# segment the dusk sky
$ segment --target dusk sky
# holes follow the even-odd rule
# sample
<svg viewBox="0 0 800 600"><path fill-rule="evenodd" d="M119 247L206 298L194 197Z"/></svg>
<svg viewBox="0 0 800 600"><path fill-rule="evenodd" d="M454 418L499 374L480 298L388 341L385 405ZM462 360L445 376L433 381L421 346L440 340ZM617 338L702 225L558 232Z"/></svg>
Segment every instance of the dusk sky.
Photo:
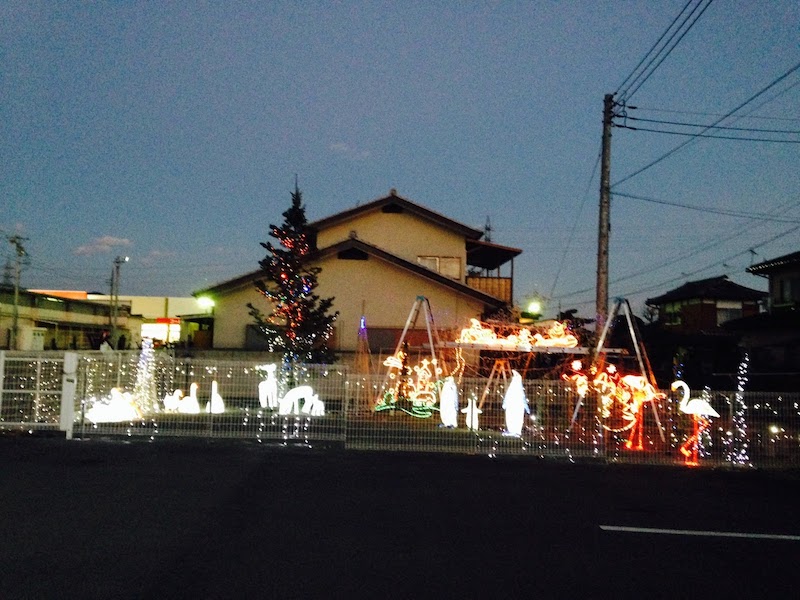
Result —
<svg viewBox="0 0 800 600"><path fill-rule="evenodd" d="M515 264L515 300L538 294L548 299L549 312L578 307L580 315L594 316L599 173L595 168L601 144L603 95L617 91L688 2L684 0L517 2L10 2L0 4L0 193L0 233L23 235L30 262L21 275L24 287L108 292L114 256L131 257L122 268L120 294L180 296L258 268L270 223L280 224L297 175L310 222L372 200L396 188L400 195L478 229L491 220L493 242L523 249ZM689 0L704 13L653 73L629 98L628 116L674 123L711 124L745 103L712 134L777 142L698 138L614 128L610 177L616 193L611 208L610 296L626 296L639 314L645 300L686 282L725 274L745 286L764 290L766 281L744 272L748 265L800 249L800 129L800 1ZM697 133L700 129L646 121L626 122L635 127ZM627 177L687 141L688 145L631 178ZM12 246L4 242L2 258L11 256Z"/></svg>

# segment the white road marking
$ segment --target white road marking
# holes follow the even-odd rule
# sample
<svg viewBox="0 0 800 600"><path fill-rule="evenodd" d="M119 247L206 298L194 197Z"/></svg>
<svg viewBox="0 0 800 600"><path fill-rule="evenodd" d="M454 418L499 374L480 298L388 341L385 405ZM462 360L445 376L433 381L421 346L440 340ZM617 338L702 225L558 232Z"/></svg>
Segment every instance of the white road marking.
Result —
<svg viewBox="0 0 800 600"><path fill-rule="evenodd" d="M606 531L633 533L642 533L672 535L695 536L744 538L751 539L765 539L795 541L800 541L800 536L796 535L772 534L714 531L690 530L664 529L605 525L599 525L600 529Z"/></svg>

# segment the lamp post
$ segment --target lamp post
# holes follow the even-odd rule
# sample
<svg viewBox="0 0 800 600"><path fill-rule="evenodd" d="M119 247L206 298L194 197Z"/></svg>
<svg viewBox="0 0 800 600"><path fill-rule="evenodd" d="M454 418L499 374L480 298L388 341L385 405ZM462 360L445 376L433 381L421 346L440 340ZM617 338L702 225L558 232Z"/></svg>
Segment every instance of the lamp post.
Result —
<svg viewBox="0 0 800 600"><path fill-rule="evenodd" d="M110 343L112 348L116 349L118 340L117 323L119 308L119 293L120 271L121 265L128 261L130 257L126 257L117 256L114 260L114 267L112 271L111 286L111 298L110 296L111 308L110 314L111 326Z"/></svg>

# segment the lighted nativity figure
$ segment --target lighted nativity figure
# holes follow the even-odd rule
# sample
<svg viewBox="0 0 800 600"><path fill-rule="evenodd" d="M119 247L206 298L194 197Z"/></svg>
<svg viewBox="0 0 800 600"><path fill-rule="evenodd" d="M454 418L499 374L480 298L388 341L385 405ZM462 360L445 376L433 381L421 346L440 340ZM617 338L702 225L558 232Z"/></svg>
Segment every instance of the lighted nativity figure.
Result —
<svg viewBox="0 0 800 600"><path fill-rule="evenodd" d="M217 381L212 381L211 393L211 397L206 407L206 412L210 414L221 414L225 412L225 404L223 398L218 392L218 385Z"/></svg>
<svg viewBox="0 0 800 600"><path fill-rule="evenodd" d="M458 390L454 379L451 375L444 379L444 383L439 394L440 401L439 403L441 423L443 427L452 428L457 428L458 424Z"/></svg>
<svg viewBox="0 0 800 600"><path fill-rule="evenodd" d="M505 417L506 431L502 434L509 436L520 437L521 435L525 414L530 414L530 410L527 398L524 390L522 378L518 371L512 369L512 378L506 391L502 405L502 407L505 411Z"/></svg>
<svg viewBox="0 0 800 600"><path fill-rule="evenodd" d="M141 419L142 416L130 392L123 392L117 388L112 388L108 396L100 399L91 398L86 401L87 409L85 412L85 418L93 423L108 423L129 421Z"/></svg>
<svg viewBox="0 0 800 600"><path fill-rule="evenodd" d="M277 367L277 364L264 364L255 368L266 371L266 379L262 380L258 385L259 402L262 408L268 408L272 410L278 408L278 382L275 375Z"/></svg>
<svg viewBox="0 0 800 600"><path fill-rule="evenodd" d="M465 414L465 426L469 429L475 431L479 430L479 416L483 411L477 406L475 398L469 398L467 406L460 411Z"/></svg>

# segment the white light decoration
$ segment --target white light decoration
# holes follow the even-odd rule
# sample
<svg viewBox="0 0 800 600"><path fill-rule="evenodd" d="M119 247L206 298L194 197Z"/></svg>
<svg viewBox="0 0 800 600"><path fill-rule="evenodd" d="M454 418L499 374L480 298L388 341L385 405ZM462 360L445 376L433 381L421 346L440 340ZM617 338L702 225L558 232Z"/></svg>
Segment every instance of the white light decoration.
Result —
<svg viewBox="0 0 800 600"><path fill-rule="evenodd" d="M483 411L477 407L476 400L474 397L470 397L465 408L461 409L461 413L465 413L465 426L469 429L475 431L479 430L479 416Z"/></svg>
<svg viewBox="0 0 800 600"><path fill-rule="evenodd" d="M319 399L318 395L313 394L309 397L306 397L304 404L301 410L302 414L307 414L311 416L325 416L325 407L324 402Z"/></svg>
<svg viewBox="0 0 800 600"><path fill-rule="evenodd" d="M727 461L735 465L744 466L750 464L748 449L749 443L745 416L747 409L744 399L744 392L748 382L749 360L749 355L746 351L738 368L737 377L737 390L732 402L732 430L727 432L725 441Z"/></svg>
<svg viewBox="0 0 800 600"><path fill-rule="evenodd" d="M211 397L206 407L206 412L212 414L221 414L225 412L225 406L223 398L218 392L218 384L216 380L212 381L211 393Z"/></svg>
<svg viewBox="0 0 800 600"><path fill-rule="evenodd" d="M165 411L170 412L178 412L180 406L183 393L181 389L175 389L172 394L165 394L163 401Z"/></svg>
<svg viewBox="0 0 800 600"><path fill-rule="evenodd" d="M519 437L521 434L525 413L529 414L530 410L523 386L522 378L519 372L512 370L512 378L506 391L502 405L502 407L505 411L505 416L506 430L503 435Z"/></svg>
<svg viewBox="0 0 800 600"><path fill-rule="evenodd" d="M453 376L449 376L444 379L444 383L442 389L439 394L440 402L440 415L442 426L455 429L458 425L458 390Z"/></svg>
<svg viewBox="0 0 800 600"><path fill-rule="evenodd" d="M313 387L305 385L303 386L298 386L289 390L278 402L278 413L281 415L300 414L299 400L305 399L307 404L313 398L319 399L315 396ZM324 403L322 409L324 413Z"/></svg>
<svg viewBox="0 0 800 600"><path fill-rule="evenodd" d="M198 384L193 382L190 386L190 394L181 400L178 407L178 412L184 414L198 414L201 412L197 394Z"/></svg>
<svg viewBox="0 0 800 600"><path fill-rule="evenodd" d="M130 392L123 392L116 388L112 388L108 396L101 399L90 398L87 402L88 407L85 413L85 418L93 423L110 423L137 420L142 418Z"/></svg>
<svg viewBox="0 0 800 600"><path fill-rule="evenodd" d="M259 402L262 408L268 408L273 410L278 407L278 382L275 375L277 367L277 364L265 364L257 366L256 369L266 371L266 379L260 382L258 386Z"/></svg>
<svg viewBox="0 0 800 600"><path fill-rule="evenodd" d="M710 417L720 417L719 413L712 407L706 398L690 398L689 386L684 382L679 380L672 383L671 387L672 391L681 391L682 397L678 407L681 412L692 416L694 427L693 433L680 448L681 453L685 456L685 464L691 466L699 465L699 457L701 442L700 437L710 424Z"/></svg>

